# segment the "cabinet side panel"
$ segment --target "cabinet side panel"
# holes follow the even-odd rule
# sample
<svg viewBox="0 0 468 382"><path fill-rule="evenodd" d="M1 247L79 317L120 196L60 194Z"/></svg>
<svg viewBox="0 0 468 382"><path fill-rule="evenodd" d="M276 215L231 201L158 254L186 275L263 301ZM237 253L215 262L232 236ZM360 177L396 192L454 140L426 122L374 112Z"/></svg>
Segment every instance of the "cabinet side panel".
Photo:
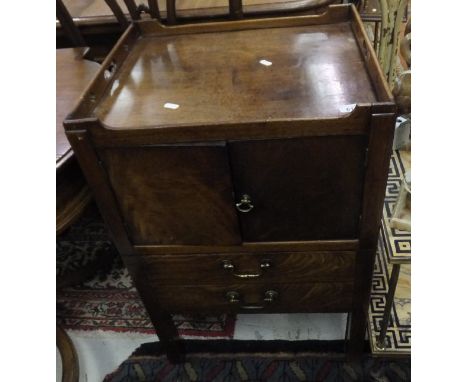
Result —
<svg viewBox="0 0 468 382"><path fill-rule="evenodd" d="M232 190L227 159L226 149L224 145L199 145L169 146L156 146L102 149L99 154L107 171L133 244L169 245L186 244L199 245L213 245L217 244L232 245L239 244L238 222L233 209Z"/></svg>
<svg viewBox="0 0 468 382"><path fill-rule="evenodd" d="M375 257L387 182L395 122L395 116L392 112L383 114L374 114L372 118L369 141L368 164L366 171L363 199L362 218L359 237L360 247L356 260L354 297L353 298L353 310L351 315L350 338L350 354L359 354L363 348L368 308L369 304L372 278L375 261Z"/></svg>

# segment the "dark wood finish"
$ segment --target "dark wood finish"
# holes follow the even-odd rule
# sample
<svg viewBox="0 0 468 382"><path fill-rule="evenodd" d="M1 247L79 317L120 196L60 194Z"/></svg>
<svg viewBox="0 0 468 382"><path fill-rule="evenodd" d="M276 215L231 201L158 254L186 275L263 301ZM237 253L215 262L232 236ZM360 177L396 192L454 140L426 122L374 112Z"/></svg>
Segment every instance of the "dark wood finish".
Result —
<svg viewBox="0 0 468 382"><path fill-rule="evenodd" d="M137 269L135 273L133 273L133 279L141 297L145 302L145 306L149 314L151 320L156 330L159 340L163 345L166 350L167 356L170 361L174 363L178 363L184 361L184 346L180 336L168 310L156 299L152 288L149 287L150 285L147 272L143 269Z"/></svg>
<svg viewBox="0 0 468 382"><path fill-rule="evenodd" d="M83 59L83 55L87 52L86 48L75 48L71 49L56 50L56 231L58 235L69 227L80 215L91 199L91 195L83 175L74 157L63 127L63 121L68 113L72 110L75 103L85 88L85 84L89 82L98 70L99 64Z"/></svg>
<svg viewBox="0 0 468 382"><path fill-rule="evenodd" d="M176 7L176 0L167 0L166 3L166 17L167 23L168 25L172 25L176 24L177 20Z"/></svg>
<svg viewBox="0 0 468 382"><path fill-rule="evenodd" d="M153 19L134 22L117 43L65 124L70 140L106 221L162 340L173 358L179 344L170 312L253 312L267 299L263 312L349 312L349 354L357 354L363 344L374 256L392 141L395 107L374 55L365 49L371 48L353 6L332 6L324 15L236 21L165 27ZM267 254L276 262L258 277L236 280L232 272L254 272ZM254 199L252 218L235 211L238 198L249 191ZM260 59L271 60L272 66L260 65ZM180 105L174 109L163 107L167 102ZM229 259L226 269L217 263Z"/></svg>
<svg viewBox="0 0 468 382"><path fill-rule="evenodd" d="M389 114L374 114L372 119L369 140L368 165L366 171L363 198L362 216L359 236L360 248L356 260L354 300L351 318L351 329L350 354L357 357L362 351L364 342L357 340L365 336L367 311L370 297L371 284L379 231L389 167L395 122L395 113Z"/></svg>
<svg viewBox="0 0 468 382"><path fill-rule="evenodd" d="M239 19L243 18L243 7L242 0L229 0L229 12L230 18L235 19Z"/></svg>
<svg viewBox="0 0 468 382"><path fill-rule="evenodd" d="M209 312L215 314L226 312L231 313L246 313L329 312L348 312L352 307L353 282L341 283L309 283L291 284L272 282L263 284L226 282L220 285L167 285L160 282L156 284L150 284L146 287L152 287L154 298L163 309L175 313L188 313L192 314ZM225 295L231 291L239 293L239 302L230 303ZM265 293L271 290L277 292L278 296L273 302L265 302Z"/></svg>
<svg viewBox="0 0 468 382"><path fill-rule="evenodd" d="M129 255L133 253L133 249L128 237L127 231L120 215L118 211L114 195L107 182L106 175L90 141L87 133L83 131L81 132L68 132L67 135L85 176L91 189L106 224L111 228L110 232L113 240L120 254L125 255Z"/></svg>
<svg viewBox="0 0 468 382"><path fill-rule="evenodd" d="M347 7L331 7L328 13L318 16L253 20L180 26L168 28L153 20L137 22L137 26L129 28L108 58L107 65L114 61L118 69L111 79L123 85L116 88L105 86L99 76L104 74L104 69L89 88L84 100L72 118L77 119L93 110L100 120L114 129L128 129L149 127L160 126L218 124L249 122L286 121L290 118L302 119L315 118L340 118L347 114L341 108L347 104L369 104L373 102L391 100L391 94L382 99L380 94L374 94L373 88L378 88L379 77L369 79L365 69L365 62L356 46L352 25L353 15ZM230 52L239 53L239 58L234 67L226 67L226 61L222 48L215 48L201 60L193 46L197 41L207 46L207 38L212 45L212 40ZM167 65L161 65L159 72L151 64L150 51L168 58ZM169 43L173 45L180 44L177 61L172 62L167 52ZM269 51L274 51L278 55L268 54L274 64L267 68L258 62ZM180 109L172 110L164 108L166 101L180 104ZM316 78L326 77L327 87L313 85ZM307 39L301 38L301 31L306 34L313 25L315 32ZM213 93L218 94L219 82L227 89L220 96L213 97ZM258 29L270 28L268 41ZM201 107L210 109L209 116L199 111ZM252 95L247 99L256 106L251 105L239 91ZM324 39L328 40L327 49L323 49L320 43ZM237 41L246 49L236 51ZM248 82L259 81L259 87L254 87ZM215 77L205 76L204 72L214 72ZM292 87L282 76L286 76L296 87ZM138 105L138 110L129 109L130 104ZM199 97L189 96L198 89ZM149 38L138 39L139 34L143 34ZM232 42L233 48L226 41L223 36ZM205 32L230 32L237 33L205 33ZM208 66L199 66L202 60ZM291 45L299 48L290 51ZM276 50L279 44L283 50ZM168 86L162 86L162 79ZM243 43L247 38L252 41ZM206 61L212 55L212 61Z"/></svg>
<svg viewBox="0 0 468 382"><path fill-rule="evenodd" d="M134 0L124 0L124 1L132 19L133 20L137 20L141 19L139 10Z"/></svg>
<svg viewBox="0 0 468 382"><path fill-rule="evenodd" d="M96 107L96 115L105 125L115 129L131 129L136 127L165 126L195 124L206 125L224 123L282 120L293 118L312 118L339 117L345 114L340 109L343 105L355 103L373 103L376 98L348 22L315 26L313 34L307 34L310 27L275 28L268 31L268 39L256 30L247 30L209 34L203 33L139 39L115 76L121 86L107 91L102 102ZM180 105L177 110L165 108L167 102ZM267 67L258 63L262 59L270 60L272 65ZM198 54L199 46L205 46L205 55ZM154 57L160 57L160 63L155 63Z"/></svg>
<svg viewBox="0 0 468 382"><path fill-rule="evenodd" d="M91 83L88 83L86 90L84 91L83 98L78 104L78 109L73 110L73 114L77 112L86 114L90 111L94 109L96 105L100 100L108 86L108 83L112 80L122 61L126 59L128 55L129 47L138 37L138 33L134 24L130 24L120 38L117 45L110 51L106 59L102 62L101 67ZM108 72L110 67L113 67L113 72Z"/></svg>
<svg viewBox="0 0 468 382"><path fill-rule="evenodd" d="M92 199L91 194L80 168L75 158L71 157L56 173L56 235L60 234L73 224L78 218Z"/></svg>
<svg viewBox="0 0 468 382"><path fill-rule="evenodd" d="M125 29L128 26L129 22L126 17L116 0L105 0L106 3L114 15L118 22L121 28Z"/></svg>
<svg viewBox="0 0 468 382"><path fill-rule="evenodd" d="M325 125L322 119L300 120L294 120L294 124L289 120L269 120L260 122L178 125L160 126L156 129L151 127L127 130L120 129L116 130L108 128L95 118L87 119L92 125L89 130L93 137L96 147L112 147L167 144L194 142L204 142L228 140L270 139L279 138L298 138L311 136L356 135L363 135L367 134L371 110L371 105L358 105L351 113L340 118L328 118ZM69 121L67 124L71 130L75 126L79 129L79 124ZM79 107L86 107L86 103Z"/></svg>
<svg viewBox="0 0 468 382"><path fill-rule="evenodd" d="M202 280L206 284L221 283L226 281L233 282L245 280L250 283L283 282L293 279L297 282L337 282L350 281L354 280L355 252L310 252L270 253L266 252L254 254L250 253L238 254L215 254L179 255L139 256L127 257L126 262L134 273L141 272L147 272L149 280L153 284L160 282L167 284L196 284ZM234 266L233 270L223 268L224 262L228 262ZM270 265L268 269L262 269L261 264L266 262ZM243 275L250 275L250 277L238 277Z"/></svg>
<svg viewBox="0 0 468 382"><path fill-rule="evenodd" d="M148 0L148 2L149 12L152 18L160 19L161 18L158 4L157 0Z"/></svg>
<svg viewBox="0 0 468 382"><path fill-rule="evenodd" d="M394 112L384 114L374 114L371 121L371 127L369 139L368 162L366 169L363 199L362 218L359 237L360 247L365 250L376 248L380 226L380 222L382 215L382 208L380 208L383 204L388 176L389 162L391 155L392 147L387 143L393 141L393 136L396 116Z"/></svg>
<svg viewBox="0 0 468 382"><path fill-rule="evenodd" d="M56 16L60 23L67 36L72 42L76 47L87 46L78 28L76 27L70 14L62 1L63 0L56 0Z"/></svg>
<svg viewBox="0 0 468 382"><path fill-rule="evenodd" d="M60 326L56 326L56 345L59 350L61 358L62 364L62 371L61 382L79 382L79 363L75 348L71 340L67 334Z"/></svg>
<svg viewBox="0 0 468 382"><path fill-rule="evenodd" d="M126 148L101 150L99 154L108 173L110 184L120 205L124 220L127 224L131 241L136 244L168 245L172 244L187 245L218 245L222 244L235 245L241 243L236 215L233 209L232 188L225 144L214 144L203 146L170 146Z"/></svg>
<svg viewBox="0 0 468 382"><path fill-rule="evenodd" d="M195 246L175 245L144 246L138 245L135 246L135 254L142 255L168 254L187 253L204 253L208 252L225 253L247 253L270 252L279 252L283 251L285 247L292 251L304 251L308 250L313 251L344 251L357 250L359 247L359 240L333 240L321 241L317 241L306 241L300 242L296 241L280 242L245 242L238 246L207 246L199 245Z"/></svg>
<svg viewBox="0 0 468 382"><path fill-rule="evenodd" d="M241 200L243 194L247 194L251 197L254 208L248 213L238 213L242 228L242 235L245 241L271 241L351 239L357 237L361 207L362 185L367 144L365 136L325 136L286 140L282 139L232 142L229 146L236 197L236 201Z"/></svg>

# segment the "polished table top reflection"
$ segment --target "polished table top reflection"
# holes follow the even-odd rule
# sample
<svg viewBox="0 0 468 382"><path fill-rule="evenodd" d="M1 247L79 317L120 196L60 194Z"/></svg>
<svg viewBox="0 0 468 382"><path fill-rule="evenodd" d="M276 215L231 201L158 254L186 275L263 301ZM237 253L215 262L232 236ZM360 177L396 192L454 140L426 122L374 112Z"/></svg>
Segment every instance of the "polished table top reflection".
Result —
<svg viewBox="0 0 468 382"><path fill-rule="evenodd" d="M260 121L275 119L340 117L351 110L342 107L349 104L376 102L376 97L364 63L349 23L336 23L311 27L273 28L266 31L252 30L167 36L149 36L140 38L130 52L111 87L96 110L96 116L107 126L118 129L138 127L189 124L200 124Z"/></svg>

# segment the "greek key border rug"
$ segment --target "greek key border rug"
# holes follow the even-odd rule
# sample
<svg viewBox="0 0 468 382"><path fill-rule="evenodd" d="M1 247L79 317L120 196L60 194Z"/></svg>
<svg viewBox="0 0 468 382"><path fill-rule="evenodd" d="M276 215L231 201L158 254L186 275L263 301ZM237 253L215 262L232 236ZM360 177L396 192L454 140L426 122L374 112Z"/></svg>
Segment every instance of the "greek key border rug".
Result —
<svg viewBox="0 0 468 382"><path fill-rule="evenodd" d="M386 337L385 349L380 349L375 345L380 329L380 325L386 301L392 266L389 262L390 255L406 255L411 252L411 234L407 232L393 229L388 226L388 220L391 215L395 203L398 197L401 180L405 171L404 162L399 152L395 150L391 159L384 206L382 225L373 277L370 306L368 314L369 330L369 336L372 352L376 355L409 355L411 351L411 319L410 264L402 265L396 293L392 309ZM391 235L386 234L391 231Z"/></svg>

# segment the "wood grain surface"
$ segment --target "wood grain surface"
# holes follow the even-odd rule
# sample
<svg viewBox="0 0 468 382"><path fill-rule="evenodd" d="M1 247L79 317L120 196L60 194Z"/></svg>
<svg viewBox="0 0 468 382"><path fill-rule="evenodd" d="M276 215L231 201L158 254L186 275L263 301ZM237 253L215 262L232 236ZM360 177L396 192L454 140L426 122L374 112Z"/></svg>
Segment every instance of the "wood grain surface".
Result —
<svg viewBox="0 0 468 382"><path fill-rule="evenodd" d="M236 201L241 200L243 194L247 194L251 197L254 207L250 212L244 213L238 212L244 241L270 241L352 239L358 237L359 219L361 207L362 190L367 142L364 136L331 136L296 139L256 140L229 143L229 149L236 196Z"/></svg>
<svg viewBox="0 0 468 382"><path fill-rule="evenodd" d="M127 225L132 242L136 244L182 244L207 245L225 244L232 245L239 244L241 240L238 230L238 222L233 208L232 189L226 148L224 144L205 146L200 145L188 146L158 146L101 150L100 154L109 175L110 183L120 205L121 212Z"/></svg>
<svg viewBox="0 0 468 382"><path fill-rule="evenodd" d="M56 235L60 234L73 224L79 217L92 198L89 188L78 164L76 158L72 157L56 171Z"/></svg>
<svg viewBox="0 0 468 382"><path fill-rule="evenodd" d="M185 254L189 253L193 254L214 253L256 253L269 252L300 251L353 251L359 249L359 242L356 238L355 240L328 240L324 241L320 240L313 241L263 242L245 242L240 245L234 246L192 245L135 245L135 254L142 255L181 254Z"/></svg>
<svg viewBox="0 0 468 382"><path fill-rule="evenodd" d="M56 345L59 350L61 358L62 366L62 375L60 379L63 382L79 382L79 362L74 345L70 338L67 334L64 329L59 326L56 326Z"/></svg>
<svg viewBox="0 0 468 382"><path fill-rule="evenodd" d="M343 106L350 104L375 102L376 98L362 58L348 22L310 27L274 28L267 30L250 30L162 37L149 37L138 40L121 67L103 100L96 109L96 116L106 125L114 129L130 129L136 127L193 124L201 124L292 119L338 117L344 115ZM168 103L179 105L177 109L164 107ZM271 62L270 66L261 65L260 60Z"/></svg>
<svg viewBox="0 0 468 382"><path fill-rule="evenodd" d="M260 284L237 283L226 282L218 285L206 285L202 284L190 286L180 285L175 286L158 283L152 291L155 300L168 311L175 313L208 313L213 314L225 312L240 313L280 313L293 312L297 313L316 312L347 312L352 306L353 283L319 283L283 284L275 282ZM277 299L270 303L264 301L265 293L271 289L279 294ZM239 293L241 300L237 303L231 303L227 300L226 294L231 291ZM151 288L151 283L147 288Z"/></svg>
<svg viewBox="0 0 468 382"><path fill-rule="evenodd" d="M325 15L246 20L165 27L151 19L132 24L108 57L66 124L69 139L146 307L171 357L179 350L171 345L178 338L170 313L283 312L349 312L349 354L359 355L364 343L369 293L392 141L395 107L354 6L331 6ZM244 214L236 204L247 194L254 207ZM166 102L177 106L164 108Z"/></svg>
<svg viewBox="0 0 468 382"><path fill-rule="evenodd" d="M261 275L258 277L242 278L242 280L251 283L279 281L286 282L295 282L352 281L354 276L355 252L345 252L331 251L329 252L306 252L272 253L214 254L139 256L126 257L126 264L138 275L141 271L147 272L149 280L154 283L161 282L167 284L190 284L195 285L199 283L209 284L220 283L225 281L240 282L241 278L234 275ZM224 262L228 262L234 266L233 270L223 268ZM267 269L262 269L261 264L267 263L271 266Z"/></svg>

